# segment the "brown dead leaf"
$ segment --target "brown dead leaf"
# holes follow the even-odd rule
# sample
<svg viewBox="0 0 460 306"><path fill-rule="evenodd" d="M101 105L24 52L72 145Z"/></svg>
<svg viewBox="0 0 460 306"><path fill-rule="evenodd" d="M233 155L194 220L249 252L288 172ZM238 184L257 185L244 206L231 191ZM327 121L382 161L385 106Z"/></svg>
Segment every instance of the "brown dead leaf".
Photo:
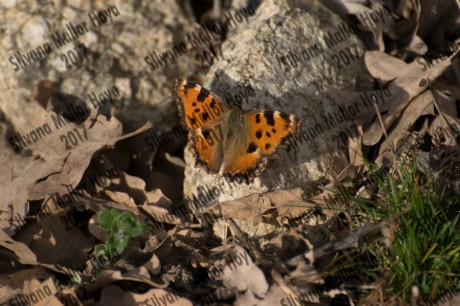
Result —
<svg viewBox="0 0 460 306"><path fill-rule="evenodd" d="M409 4L405 6L392 7L392 3L385 1L371 1L371 2L347 0L321 0L321 2L334 12L341 16L345 20L363 32L357 33L370 50L386 51L389 53L404 53L408 51L414 52L418 54L427 48L421 39L416 34L420 12L420 5L414 5L413 1L402 1L398 4Z"/></svg>
<svg viewBox="0 0 460 306"><path fill-rule="evenodd" d="M170 224L181 225L184 223L183 222L180 217L178 217L170 212L168 209L159 206L153 205L145 204L141 206L143 210L155 220L159 222L167 223Z"/></svg>
<svg viewBox="0 0 460 306"><path fill-rule="evenodd" d="M94 214L90 219L88 223L88 231L97 239L105 243L107 241L109 234L109 232L103 230L99 227L98 216L97 214Z"/></svg>
<svg viewBox="0 0 460 306"><path fill-rule="evenodd" d="M110 199L115 202L135 209L138 207L137 206L133 198L128 194L123 192L117 191L113 191L105 189L102 192Z"/></svg>
<svg viewBox="0 0 460 306"><path fill-rule="evenodd" d="M60 133L52 134L56 137L45 138L43 142L44 146L40 146L39 154L50 164L58 165L58 173L52 173L40 179L33 187L29 199L35 200L43 198L47 195L55 193L64 194L68 192L68 187L75 188L83 175L83 172L89 164L92 154L96 151L106 146L112 146L118 141L135 135L152 126L148 123L136 131L125 135L121 135L122 129L121 124L116 118L112 117L108 120L103 116L99 115L96 120L90 119L78 126L76 124L70 123L60 129ZM60 139L58 134L68 133L78 128L82 129L83 124L85 126L89 139L78 146L68 150ZM52 186L61 186L58 190Z"/></svg>
<svg viewBox="0 0 460 306"><path fill-rule="evenodd" d="M154 190L146 193L146 201L141 207L143 211L154 219L155 221L169 224L182 225L189 225L192 220L192 216L186 207L181 204L173 205L173 203L168 197L164 195L162 190L158 189Z"/></svg>
<svg viewBox="0 0 460 306"><path fill-rule="evenodd" d="M357 135L354 137L350 137L348 140L348 160L351 165L357 168L364 166L365 162L364 158L364 154L362 146L362 142L363 130L362 125L357 125Z"/></svg>
<svg viewBox="0 0 460 306"><path fill-rule="evenodd" d="M266 306L279 305L277 304L284 305L289 305L290 301L288 296L286 293L278 284L274 283L270 287L264 299L260 301L255 305L260 306Z"/></svg>
<svg viewBox="0 0 460 306"><path fill-rule="evenodd" d="M147 243L146 247L144 251L149 252L154 251L155 255L159 258L160 262L165 261L168 259L172 252L173 245L172 240L172 238L164 233L158 233L158 234L151 236Z"/></svg>
<svg viewBox="0 0 460 306"><path fill-rule="evenodd" d="M119 176L111 179L110 183L107 183L107 186L101 186L97 192L105 196L115 202L126 205L126 206L137 209L137 205L144 203L146 199L146 195L145 188L146 184L141 178L127 174L127 173L122 172L117 174Z"/></svg>
<svg viewBox="0 0 460 306"><path fill-rule="evenodd" d="M418 95L423 91L433 82L439 77L450 64L450 59L453 57L451 56L445 60L435 63L430 69L423 60L404 65L395 70L399 72L400 76L391 83L389 89L392 94L392 98L389 104L377 105L380 112L389 112L382 116L383 124L386 130L396 121L412 99ZM392 57L384 53L376 52L368 52L366 55L366 62L368 69L375 72L374 77L378 76L378 72L385 64L387 59ZM363 136L363 144L370 146L374 145L380 141L383 135L382 127L379 120L375 120L365 132ZM399 92L404 91L401 95L395 96L392 88Z"/></svg>
<svg viewBox="0 0 460 306"><path fill-rule="evenodd" d="M399 87L406 89L410 96L413 97L419 94L435 81L451 64L452 59L458 52L458 48L451 56L437 60L433 60L431 64L425 59L421 57L416 58L413 62L407 63L383 52L375 51L366 52L365 57L365 65L373 77L379 81L382 86L388 82L394 80ZM425 82L421 83L423 79Z"/></svg>
<svg viewBox="0 0 460 306"><path fill-rule="evenodd" d="M147 198L147 203L146 201L145 205L153 205L167 209L171 207L172 203L172 201L164 195L161 189L153 189L155 190L149 192L146 194Z"/></svg>
<svg viewBox="0 0 460 306"><path fill-rule="evenodd" d="M334 190L342 187L346 188L353 184L352 181L354 177L355 177L357 173L356 169L353 165L349 164L348 160L340 157L334 157L329 168L328 168L327 172L329 179L331 182L327 187Z"/></svg>
<svg viewBox="0 0 460 306"><path fill-rule="evenodd" d="M63 305L55 295L58 291L53 281L53 279L42 270L33 269L29 271L27 270L15 273L9 278L4 278L0 279L1 287L5 286L17 289L17 295L9 299L9 303L6 305L15 304L20 304L25 303L29 305L46 306L61 306Z"/></svg>
<svg viewBox="0 0 460 306"><path fill-rule="evenodd" d="M382 144L379 151L379 155L375 161L377 165L381 165L383 158L392 159L390 156L393 149L397 152L402 140L408 137L413 126L419 117L426 115L433 115L434 113L433 94L431 90L428 90L423 93L412 100L407 107L406 107L392 127L391 131L387 133L389 139L385 139Z"/></svg>
<svg viewBox="0 0 460 306"><path fill-rule="evenodd" d="M82 302L80 300L78 296L77 291L78 290L76 286L74 286L70 288L65 288L60 291L59 291L57 295L61 302L62 300L66 306L68 305L77 306L84 306Z"/></svg>
<svg viewBox="0 0 460 306"><path fill-rule="evenodd" d="M460 119L444 114L444 115L436 117L430 126L428 133L432 136L432 140L434 144L439 145L444 145L448 147L458 147L457 138L460 134Z"/></svg>
<svg viewBox="0 0 460 306"><path fill-rule="evenodd" d="M28 247L28 246L21 242L11 239L4 231L0 230L0 247L5 248L13 253L17 258L16 260L20 263L26 265L37 265L37 260L36 256Z"/></svg>
<svg viewBox="0 0 460 306"><path fill-rule="evenodd" d="M262 271L255 265L247 252L241 246L236 246L228 250L229 261L222 271L223 275L222 277L224 285L228 288L237 288L238 292L245 292L242 294L238 294L237 298L237 302L241 303L241 305L249 305L247 304L243 304L243 301L253 301L255 297L264 298L268 290L268 284Z"/></svg>
<svg viewBox="0 0 460 306"><path fill-rule="evenodd" d="M221 203L217 206L211 208L207 213L213 214L214 216L228 218L233 218L241 220L250 220L255 223L260 222L262 217L267 211L275 209L277 210L279 216L296 216L312 208L303 205L302 198L303 191L299 188L286 191L288 190L281 190L247 196L237 200L232 200ZM199 211L198 214L203 213L203 211Z"/></svg>
<svg viewBox="0 0 460 306"><path fill-rule="evenodd" d="M2 305L9 300L21 293L21 290L19 289L14 289L8 286L0 285L0 304L2 304Z"/></svg>
<svg viewBox="0 0 460 306"><path fill-rule="evenodd" d="M161 264L159 258L154 254L152 254L152 256L150 260L148 261L143 265L148 271L154 275L156 275L160 273L161 269Z"/></svg>
<svg viewBox="0 0 460 306"><path fill-rule="evenodd" d="M33 151L34 157L28 157L14 154L11 149L7 149L0 157L0 163L6 166L0 174L0 194L4 195L0 198L0 227L8 231L11 227L10 218L18 214L24 217L28 211L25 207L27 200L38 200L55 193L62 195L69 192L69 188L73 189L77 186L94 152L106 146L112 145L121 140L141 132L151 126L150 122L142 128L132 133L121 136L121 123L113 117L109 120L100 115L95 119L90 119L79 125L70 122L66 123L64 119L51 111L43 122L43 126L47 125L50 134L27 147ZM69 134L77 139L75 145L71 144ZM8 146L1 142L0 145Z"/></svg>
<svg viewBox="0 0 460 306"><path fill-rule="evenodd" d="M191 306L193 305L187 298L181 297L178 293L161 289L152 289L142 294L137 294L125 291L114 285L110 285L103 288L99 302L96 304L97 306L112 305L128 306L135 305L161 305L184 306Z"/></svg>
<svg viewBox="0 0 460 306"><path fill-rule="evenodd" d="M181 240L181 241L186 243L189 245L198 245L196 244L206 245L207 240L208 240L210 235L208 231L201 231L190 229L184 229L176 231L175 232L174 237Z"/></svg>
<svg viewBox="0 0 460 306"><path fill-rule="evenodd" d="M451 31L458 26L458 19L460 15L460 3L455 0L420 0L420 4L422 8L420 15L420 21L418 27L417 33L428 43L435 46L440 46L444 44L446 37L450 35Z"/></svg>
<svg viewBox="0 0 460 306"><path fill-rule="evenodd" d="M121 271L113 270L108 269L101 272L97 277L92 287L87 291L91 295L97 290L110 284L117 281L124 280L132 281L137 282L144 283L151 286L155 288L166 288L169 286L168 282L160 283L153 281L148 277L138 274L131 273L127 273L123 274Z"/></svg>
<svg viewBox="0 0 460 306"><path fill-rule="evenodd" d="M75 269L79 268L86 262L89 251L94 246L96 242L93 238L82 231L74 221L76 222L69 211L63 211L57 214L44 217L39 222L20 231L15 237L17 241L25 243L33 252L37 256L37 260L42 263L57 264Z"/></svg>

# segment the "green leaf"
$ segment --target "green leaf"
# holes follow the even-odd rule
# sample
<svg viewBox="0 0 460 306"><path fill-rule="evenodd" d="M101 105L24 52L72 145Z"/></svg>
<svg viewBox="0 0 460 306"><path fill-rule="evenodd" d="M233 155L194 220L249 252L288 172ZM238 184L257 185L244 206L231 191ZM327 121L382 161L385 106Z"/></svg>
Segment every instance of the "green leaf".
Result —
<svg viewBox="0 0 460 306"><path fill-rule="evenodd" d="M105 254L106 254L107 249L105 244L99 244L94 247L94 255L97 256L101 256Z"/></svg>
<svg viewBox="0 0 460 306"><path fill-rule="evenodd" d="M115 209L104 209L98 214L99 226L102 230L106 230L107 231L111 230L112 227L118 213Z"/></svg>
<svg viewBox="0 0 460 306"><path fill-rule="evenodd" d="M127 238L124 239L118 242L115 246L115 250L117 254L121 254L125 248L128 244L129 239Z"/></svg>
<svg viewBox="0 0 460 306"><path fill-rule="evenodd" d="M131 237L135 237L140 235L146 230L144 225L137 223L135 226L125 231L126 236ZM147 230L149 229L147 226Z"/></svg>

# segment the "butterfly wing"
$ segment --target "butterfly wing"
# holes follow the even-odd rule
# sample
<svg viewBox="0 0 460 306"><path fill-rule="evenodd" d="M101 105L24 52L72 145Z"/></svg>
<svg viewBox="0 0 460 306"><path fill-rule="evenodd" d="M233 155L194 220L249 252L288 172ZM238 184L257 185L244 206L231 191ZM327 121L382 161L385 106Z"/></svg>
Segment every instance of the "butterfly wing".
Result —
<svg viewBox="0 0 460 306"><path fill-rule="evenodd" d="M289 138L297 134L301 127L301 121L293 115L288 115L276 111L274 112L260 112L243 115L245 120L248 133L252 143L259 148L264 155L269 155L275 152L276 149L279 145L287 142Z"/></svg>
<svg viewBox="0 0 460 306"><path fill-rule="evenodd" d="M233 154L229 155L226 150L224 157L222 173L233 178L241 177L247 182L252 181L265 167L267 159L266 157L272 155L280 144L286 143L289 138L295 135L299 131L301 124L299 120L293 115L288 115L278 112L256 112L242 115L242 126L243 130L232 134L238 135L238 139L233 137L226 142L225 147L231 146Z"/></svg>
<svg viewBox="0 0 460 306"><path fill-rule="evenodd" d="M173 93L176 97L177 104L179 112L186 126L189 130L211 126L223 120L224 116L227 111L227 108L218 96L197 84L183 79L177 79L173 81Z"/></svg>
<svg viewBox="0 0 460 306"><path fill-rule="evenodd" d="M173 81L173 92L176 98L178 109L185 125L189 130L189 138L190 148L196 160L196 165L202 166L209 172L215 173L219 171L222 162L223 148L222 142L223 136L223 126L228 109L219 97L197 84L183 79L178 79Z"/></svg>
<svg viewBox="0 0 460 306"><path fill-rule="evenodd" d="M191 130L189 134L189 141L191 150L194 156L196 161L196 165L203 166L208 172L215 173L219 172L223 159L223 143L221 137L217 136L217 129L222 127L219 123L211 128L207 127Z"/></svg>

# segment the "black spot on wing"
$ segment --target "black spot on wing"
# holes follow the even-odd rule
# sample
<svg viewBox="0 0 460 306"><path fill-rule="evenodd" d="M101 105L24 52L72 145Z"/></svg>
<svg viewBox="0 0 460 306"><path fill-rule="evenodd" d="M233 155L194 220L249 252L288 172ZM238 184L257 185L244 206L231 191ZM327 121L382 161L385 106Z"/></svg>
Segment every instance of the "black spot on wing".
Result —
<svg viewBox="0 0 460 306"><path fill-rule="evenodd" d="M256 123L260 123L260 114L257 114L256 117Z"/></svg>
<svg viewBox="0 0 460 306"><path fill-rule="evenodd" d="M216 103L215 99L213 98L212 97L212 102L210 103L210 107L213 108L215 107Z"/></svg>
<svg viewBox="0 0 460 306"><path fill-rule="evenodd" d="M251 142L248 147L247 149L247 153L252 153L256 151L257 150L257 146L253 143Z"/></svg>
<svg viewBox="0 0 460 306"><path fill-rule="evenodd" d="M198 113L199 111L200 113L200 109L196 108L195 110L194 108L194 112Z"/></svg>
<svg viewBox="0 0 460 306"><path fill-rule="evenodd" d="M276 134L276 129L272 128L272 133L275 134Z"/></svg>
<svg viewBox="0 0 460 306"><path fill-rule="evenodd" d="M202 134L206 141L208 145L213 146L214 142L212 137L209 131L208 130L204 130L203 129Z"/></svg>
<svg viewBox="0 0 460 306"><path fill-rule="evenodd" d="M275 125L274 117L273 113L264 113L264 118L265 116L268 125L273 126Z"/></svg>
<svg viewBox="0 0 460 306"><path fill-rule="evenodd" d="M265 143L265 149L268 150L271 148L271 145L267 143L266 145Z"/></svg>
<svg viewBox="0 0 460 306"><path fill-rule="evenodd" d="M272 135L268 132L266 132L266 135L269 139L271 136Z"/></svg>
<svg viewBox="0 0 460 306"><path fill-rule="evenodd" d="M257 139L260 139L262 136L262 132L263 131L259 130L255 132L257 133L255 134Z"/></svg>
<svg viewBox="0 0 460 306"><path fill-rule="evenodd" d="M280 116L288 123L290 120L289 115L282 113L280 113Z"/></svg>
<svg viewBox="0 0 460 306"><path fill-rule="evenodd" d="M202 114L202 118L204 122L205 121L209 118L209 114L206 112Z"/></svg>
<svg viewBox="0 0 460 306"><path fill-rule="evenodd" d="M289 115L282 113L280 113L280 115L285 121L285 127L288 127L290 122L290 120Z"/></svg>
<svg viewBox="0 0 460 306"><path fill-rule="evenodd" d="M189 81L185 83L183 87L185 91L186 90L191 89L196 87L196 84L192 82L189 82Z"/></svg>
<svg viewBox="0 0 460 306"><path fill-rule="evenodd" d="M192 104L193 107L197 106L197 104L198 103L194 102Z"/></svg>
<svg viewBox="0 0 460 306"><path fill-rule="evenodd" d="M210 92L204 88L202 87L201 86L200 92L197 97L197 100L200 102L204 102L204 101L210 94Z"/></svg>

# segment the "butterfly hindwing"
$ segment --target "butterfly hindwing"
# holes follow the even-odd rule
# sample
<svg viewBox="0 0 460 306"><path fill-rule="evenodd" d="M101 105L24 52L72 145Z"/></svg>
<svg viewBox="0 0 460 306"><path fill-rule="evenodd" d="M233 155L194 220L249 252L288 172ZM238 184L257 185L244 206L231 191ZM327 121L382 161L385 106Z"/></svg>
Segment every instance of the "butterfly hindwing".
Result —
<svg viewBox="0 0 460 306"><path fill-rule="evenodd" d="M223 164L222 174L233 179L240 178L244 180L248 183L264 169L267 160L260 149L251 141L247 133L241 140L241 145L235 146L234 149L234 154L225 156Z"/></svg>
<svg viewBox="0 0 460 306"><path fill-rule="evenodd" d="M216 138L213 128L198 128L200 129L191 130L189 134L189 141L191 150L194 155L197 164L205 167L207 171L214 173L219 172L220 167L222 163L223 151L223 145L220 139Z"/></svg>
<svg viewBox="0 0 460 306"><path fill-rule="evenodd" d="M213 94L206 89L195 83L181 79L178 79L173 81L173 93L178 98L177 101L178 108L185 124L188 129L195 129L208 126L212 126L222 120L227 110L227 108L218 96Z"/></svg>

